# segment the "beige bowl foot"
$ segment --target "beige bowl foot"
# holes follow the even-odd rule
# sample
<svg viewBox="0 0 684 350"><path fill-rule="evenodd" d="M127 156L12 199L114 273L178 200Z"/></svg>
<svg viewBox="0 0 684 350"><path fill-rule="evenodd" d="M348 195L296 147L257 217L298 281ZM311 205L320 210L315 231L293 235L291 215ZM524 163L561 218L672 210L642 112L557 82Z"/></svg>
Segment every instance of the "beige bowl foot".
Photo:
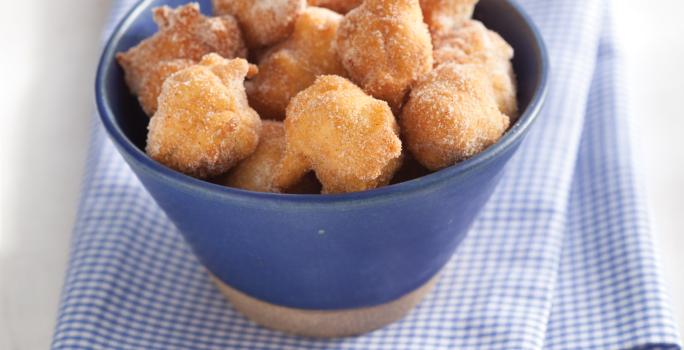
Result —
<svg viewBox="0 0 684 350"><path fill-rule="evenodd" d="M234 289L212 276L212 280L237 310L245 315L254 322L267 328L302 336L322 338L332 338L356 335L373 331L400 319L408 313L434 286L439 276L436 276L415 290L391 302L371 307L353 309L333 310L310 310L285 307L272 304L256 299Z"/></svg>

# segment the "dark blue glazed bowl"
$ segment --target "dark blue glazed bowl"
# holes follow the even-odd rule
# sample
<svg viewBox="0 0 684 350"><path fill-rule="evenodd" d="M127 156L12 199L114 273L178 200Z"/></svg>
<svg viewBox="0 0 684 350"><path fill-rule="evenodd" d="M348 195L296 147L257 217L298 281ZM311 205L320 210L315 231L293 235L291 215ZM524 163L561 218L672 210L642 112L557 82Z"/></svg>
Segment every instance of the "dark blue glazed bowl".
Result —
<svg viewBox="0 0 684 350"><path fill-rule="evenodd" d="M482 0L477 8L476 17L501 34L515 49L514 67L519 81L519 103L523 112L521 118L499 142L475 157L459 164L418 179L365 192L340 195L295 195L258 193L223 187L183 175L155 162L144 153L147 118L125 85L123 73L115 59L115 53L128 49L157 30L149 10L160 5L178 6L188 0L146 0L139 3L115 29L103 53L97 74L96 95L101 119L115 145L146 188L175 224L206 268L225 283L250 296L273 304L302 309L335 310L372 306L387 303L418 288L437 274L450 258L498 183L504 166L515 152L539 113L545 94L548 62L541 37L531 21L513 1ZM211 12L211 0L199 1L204 12Z"/></svg>

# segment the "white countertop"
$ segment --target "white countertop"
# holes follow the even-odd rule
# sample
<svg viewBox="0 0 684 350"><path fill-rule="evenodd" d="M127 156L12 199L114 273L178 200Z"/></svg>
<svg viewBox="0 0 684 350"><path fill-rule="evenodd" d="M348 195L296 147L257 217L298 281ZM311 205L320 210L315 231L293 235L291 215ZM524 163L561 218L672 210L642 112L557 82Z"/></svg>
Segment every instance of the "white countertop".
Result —
<svg viewBox="0 0 684 350"><path fill-rule="evenodd" d="M66 263L94 104L93 99L93 80L99 49L99 35L111 0L12 1L0 0L6 10L0 11L0 77L0 252L0 350L47 349L51 340ZM654 230L666 280L674 297L673 304L679 319L684 320L684 228L684 148L679 145L684 119L680 107L684 98L682 63L684 59L684 30L675 28L684 9L684 1L656 0L645 9L642 0L621 0L619 11L629 37L630 71L634 111L640 120L643 133L640 141L654 221Z"/></svg>

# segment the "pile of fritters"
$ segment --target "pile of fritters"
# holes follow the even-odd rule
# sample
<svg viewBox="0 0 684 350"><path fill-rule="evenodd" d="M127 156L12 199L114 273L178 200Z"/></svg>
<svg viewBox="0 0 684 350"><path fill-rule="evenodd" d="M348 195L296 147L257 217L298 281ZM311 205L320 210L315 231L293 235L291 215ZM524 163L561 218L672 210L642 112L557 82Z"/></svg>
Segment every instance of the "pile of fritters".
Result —
<svg viewBox="0 0 684 350"><path fill-rule="evenodd" d="M203 16L198 5L193 3L176 8L160 7L152 12L160 31L117 57L125 72L126 82L150 119L146 151L153 159L179 172L224 185L253 191L295 193L345 193L367 190L421 176L455 164L478 153L495 143L517 118L516 81L511 62L513 50L502 37L471 17L477 0L213 0L214 17Z"/></svg>

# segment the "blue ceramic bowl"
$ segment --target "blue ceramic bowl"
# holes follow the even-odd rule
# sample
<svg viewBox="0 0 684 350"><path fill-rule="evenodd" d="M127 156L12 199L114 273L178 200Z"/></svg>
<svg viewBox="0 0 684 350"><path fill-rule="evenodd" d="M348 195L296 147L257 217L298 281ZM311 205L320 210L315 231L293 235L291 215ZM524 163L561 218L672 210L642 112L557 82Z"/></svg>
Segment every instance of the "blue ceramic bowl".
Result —
<svg viewBox="0 0 684 350"><path fill-rule="evenodd" d="M537 116L544 99L548 64L542 39L530 20L513 1L481 0L475 16L504 37L515 49L514 67L519 81L519 103L523 112L521 118L499 142L473 158L451 167L418 179L365 192L337 195L297 195L258 193L223 187L178 173L152 160L144 152L147 118L125 85L123 73L114 55L129 48L156 31L150 10L159 5L177 6L189 1L185 0L146 0L139 3L115 29L103 53L97 74L96 95L101 119L115 145L146 188L175 224L202 263L223 282L252 297L277 305L303 309L334 310L374 306L392 301L424 284L440 271L450 258L498 183L504 166L515 152ZM199 1L204 12L211 13L211 0Z"/></svg>

